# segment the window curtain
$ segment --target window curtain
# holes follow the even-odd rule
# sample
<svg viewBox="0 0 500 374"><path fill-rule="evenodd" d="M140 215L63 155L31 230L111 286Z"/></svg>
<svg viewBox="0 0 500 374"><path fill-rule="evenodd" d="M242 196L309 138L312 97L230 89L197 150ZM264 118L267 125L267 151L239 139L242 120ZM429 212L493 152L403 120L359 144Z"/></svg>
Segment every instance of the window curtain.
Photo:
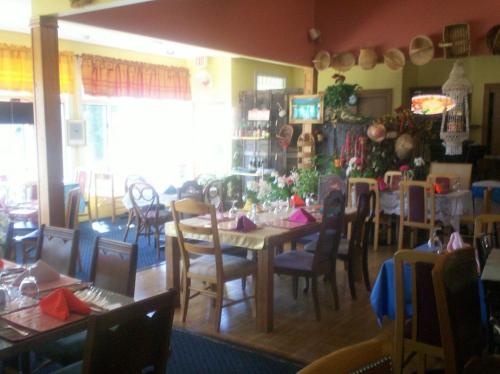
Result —
<svg viewBox="0 0 500 374"><path fill-rule="evenodd" d="M122 96L144 98L190 100L191 96L188 68L174 67L136 62L83 54L82 59L82 64L81 68L84 93L95 96Z"/></svg>
<svg viewBox="0 0 500 374"><path fill-rule="evenodd" d="M0 90L33 92L32 50L28 47L4 44L0 44ZM69 52L60 52L59 57L60 85L60 89L61 93L74 93L75 59L74 53Z"/></svg>

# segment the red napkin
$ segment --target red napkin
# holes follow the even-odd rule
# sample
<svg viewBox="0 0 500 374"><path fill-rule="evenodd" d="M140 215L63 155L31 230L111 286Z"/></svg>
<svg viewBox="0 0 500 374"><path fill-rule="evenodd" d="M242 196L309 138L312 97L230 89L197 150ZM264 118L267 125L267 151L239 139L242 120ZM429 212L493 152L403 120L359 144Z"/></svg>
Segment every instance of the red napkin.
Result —
<svg viewBox="0 0 500 374"><path fill-rule="evenodd" d="M4 266L4 263L2 259L0 259L0 268L1 270Z"/></svg>
<svg viewBox="0 0 500 374"><path fill-rule="evenodd" d="M60 320L67 320L69 316L70 312L86 315L90 314L90 308L69 290L65 288L59 288L41 299L39 304L42 312Z"/></svg>
<svg viewBox="0 0 500 374"><path fill-rule="evenodd" d="M238 218L238 219L236 227L236 231L247 232L257 229L257 227L255 223L245 216L243 215Z"/></svg>
<svg viewBox="0 0 500 374"><path fill-rule="evenodd" d="M435 190L436 193L441 194L445 194L449 192L450 188L450 179L445 177L438 177L437 179L436 177L436 182L434 186Z"/></svg>
<svg viewBox="0 0 500 374"><path fill-rule="evenodd" d="M300 223L305 223L316 222L316 219L308 212L304 209L300 208L296 210L289 216L288 221Z"/></svg>
<svg viewBox="0 0 500 374"><path fill-rule="evenodd" d="M388 187L388 185L387 185L382 177L378 177L377 180L378 187L380 191L385 191Z"/></svg>
<svg viewBox="0 0 500 374"><path fill-rule="evenodd" d="M305 204L304 200L297 194L294 194L291 199L293 206L298 207L304 206Z"/></svg>

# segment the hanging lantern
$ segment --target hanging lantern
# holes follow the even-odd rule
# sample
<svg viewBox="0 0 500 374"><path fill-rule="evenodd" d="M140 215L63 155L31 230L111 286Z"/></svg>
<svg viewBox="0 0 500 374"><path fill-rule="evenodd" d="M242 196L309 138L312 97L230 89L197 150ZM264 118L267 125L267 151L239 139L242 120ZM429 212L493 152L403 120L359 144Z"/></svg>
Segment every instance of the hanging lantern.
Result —
<svg viewBox="0 0 500 374"><path fill-rule="evenodd" d="M462 143L469 138L469 111L468 94L471 93L471 83L466 79L463 65L460 61L456 61L453 66L449 78L442 87L442 92L453 101L454 105L448 110L446 105L443 112L440 136L444 143L446 148L445 155L458 155L462 154Z"/></svg>

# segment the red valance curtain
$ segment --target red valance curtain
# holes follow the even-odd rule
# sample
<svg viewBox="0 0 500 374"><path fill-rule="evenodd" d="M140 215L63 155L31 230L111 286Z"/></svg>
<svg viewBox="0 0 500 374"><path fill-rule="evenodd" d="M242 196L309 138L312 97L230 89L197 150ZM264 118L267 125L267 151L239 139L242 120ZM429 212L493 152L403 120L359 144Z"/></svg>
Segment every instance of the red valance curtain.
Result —
<svg viewBox="0 0 500 374"><path fill-rule="evenodd" d="M162 99L190 100L191 96L189 74L189 70L181 67L174 67L122 60L105 57L83 54L81 68L84 93L95 96L123 96Z"/></svg>

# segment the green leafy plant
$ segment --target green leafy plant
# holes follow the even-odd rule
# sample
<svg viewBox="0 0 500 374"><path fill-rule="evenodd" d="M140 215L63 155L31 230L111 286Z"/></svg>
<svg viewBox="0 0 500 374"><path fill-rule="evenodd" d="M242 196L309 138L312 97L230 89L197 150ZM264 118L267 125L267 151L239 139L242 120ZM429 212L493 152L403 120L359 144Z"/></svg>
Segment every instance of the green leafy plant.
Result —
<svg viewBox="0 0 500 374"><path fill-rule="evenodd" d="M315 167L310 169L300 169L297 171L298 177L294 187L294 192L303 198L304 198L309 194L317 193L318 187L318 181L320 173Z"/></svg>
<svg viewBox="0 0 500 374"><path fill-rule="evenodd" d="M325 91L324 97L324 101L325 107L333 110L344 109L351 104L352 106L353 102L356 98L357 91L361 88L358 84L351 84L345 83L345 77L341 75L336 74L332 77L335 79L335 83L327 87Z"/></svg>

